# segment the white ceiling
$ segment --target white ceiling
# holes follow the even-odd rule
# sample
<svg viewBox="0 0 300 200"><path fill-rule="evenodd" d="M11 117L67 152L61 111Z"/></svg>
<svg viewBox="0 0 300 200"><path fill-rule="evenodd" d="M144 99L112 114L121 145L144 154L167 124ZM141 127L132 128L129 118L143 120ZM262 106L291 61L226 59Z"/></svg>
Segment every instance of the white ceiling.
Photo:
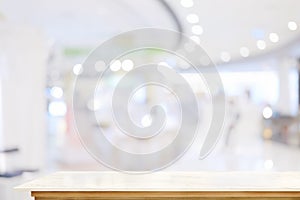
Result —
<svg viewBox="0 0 300 200"><path fill-rule="evenodd" d="M192 25L186 21L187 14L196 13L199 17L199 21L197 24L203 27L203 33L199 36L202 46L208 53L211 58L216 62L220 62L220 56L221 52L228 52L231 56L231 60L236 60L243 59L239 52L241 47L247 47L250 51L250 56L261 54L277 49L297 40L300 35L300 0L226 0L194 0L194 7L187 8L183 7L180 0L165 0L174 11L182 25L184 34L191 36L193 35L191 31ZM0 0L0 12L4 17L5 20L37 27L45 32L50 39L54 40L63 45L70 46L89 46L94 47L102 41L112 36L121 32L144 27L158 27L172 29L177 29L176 23L172 17L158 0L50 0L46 1L34 0L21 1L17 0ZM269 39L269 33L274 32L279 35L279 42L273 44ZM299 27L295 32L288 29L287 25L289 21L295 21ZM265 40L267 49L259 50L256 45L257 40Z"/></svg>
<svg viewBox="0 0 300 200"><path fill-rule="evenodd" d="M197 1L195 0L193 8L183 8L179 2L173 1L173 5L176 10L181 10L180 15L182 19L189 13L195 13L199 15L200 20L199 24L203 27L204 31L200 37L202 45L212 58L213 57L216 61L220 56L220 52L224 51L228 51L233 58L237 59L241 58L240 53L240 48L244 46L250 49L250 55L262 54L275 48L279 48L286 44L299 38L299 29L295 31L292 31L288 29L287 25L289 21L295 21L300 27L300 14L299 10L300 6L300 1L294 0L287 0L283 1L277 0L225 0L217 0ZM270 43L269 34L273 32L277 33L279 36L279 43ZM260 39L266 41L266 50L259 50L256 45L256 41ZM185 22L185 29L187 34L191 34L191 29L189 24Z"/></svg>

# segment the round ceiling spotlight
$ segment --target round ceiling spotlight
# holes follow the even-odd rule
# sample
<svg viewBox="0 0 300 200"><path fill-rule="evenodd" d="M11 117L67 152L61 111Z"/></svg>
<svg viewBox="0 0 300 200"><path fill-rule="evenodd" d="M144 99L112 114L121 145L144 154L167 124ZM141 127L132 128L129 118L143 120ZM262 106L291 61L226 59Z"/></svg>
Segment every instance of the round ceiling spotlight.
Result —
<svg viewBox="0 0 300 200"><path fill-rule="evenodd" d="M150 115L146 115L142 118L141 123L143 127L149 127L152 123L152 119Z"/></svg>
<svg viewBox="0 0 300 200"><path fill-rule="evenodd" d="M51 96L52 96L56 98L61 98L62 97L64 93L62 88L60 87L55 86L51 88L50 92Z"/></svg>
<svg viewBox="0 0 300 200"><path fill-rule="evenodd" d="M264 40L258 40L256 44L258 49L262 50L266 48L266 44Z"/></svg>
<svg viewBox="0 0 300 200"><path fill-rule="evenodd" d="M114 71L115 72L120 70L122 65L121 61L119 60L114 60L110 63L110 67L111 71Z"/></svg>
<svg viewBox="0 0 300 200"><path fill-rule="evenodd" d="M75 64L73 68L73 73L76 75L78 75L82 73L83 69L82 70L82 65L80 64Z"/></svg>
<svg viewBox="0 0 300 200"><path fill-rule="evenodd" d="M194 25L193 27L192 25L192 30L193 34L197 35L201 35L203 32L203 28L199 25Z"/></svg>
<svg viewBox="0 0 300 200"><path fill-rule="evenodd" d="M188 8L193 7L194 3L193 0L181 0L181 2L180 2L183 7Z"/></svg>
<svg viewBox="0 0 300 200"><path fill-rule="evenodd" d="M133 61L129 59L127 59L123 61L122 64L122 69L125 71L129 71L133 69L134 65Z"/></svg>
<svg viewBox="0 0 300 200"><path fill-rule="evenodd" d="M95 65L95 69L97 72L101 72L105 70L106 65L104 61L100 60L96 62Z"/></svg>
<svg viewBox="0 0 300 200"><path fill-rule="evenodd" d="M263 117L266 119L270 119L272 117L273 113L272 108L268 106L266 106L263 110Z"/></svg>
<svg viewBox="0 0 300 200"><path fill-rule="evenodd" d="M186 19L189 23L194 24L199 22L199 18L198 15L194 14L190 14L188 15L187 15Z"/></svg>
<svg viewBox="0 0 300 200"><path fill-rule="evenodd" d="M222 61L225 62L229 62L231 59L231 57L229 53L227 52L221 52L220 56Z"/></svg>
<svg viewBox="0 0 300 200"><path fill-rule="evenodd" d="M296 23L297 22L291 21L289 22L288 23L288 28L292 31L293 31L297 30L298 27Z"/></svg>
<svg viewBox="0 0 300 200"><path fill-rule="evenodd" d="M277 43L279 41L279 37L278 34L274 33L270 33L269 36L270 41L274 43Z"/></svg>
<svg viewBox="0 0 300 200"><path fill-rule="evenodd" d="M240 49L240 53L242 57L248 57L250 53L249 49L246 47L241 47Z"/></svg>

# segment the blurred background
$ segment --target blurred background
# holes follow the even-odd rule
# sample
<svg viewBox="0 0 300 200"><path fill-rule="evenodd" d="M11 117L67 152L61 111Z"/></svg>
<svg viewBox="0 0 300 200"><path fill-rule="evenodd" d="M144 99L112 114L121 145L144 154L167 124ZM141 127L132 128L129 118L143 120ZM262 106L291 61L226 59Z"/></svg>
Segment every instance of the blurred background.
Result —
<svg viewBox="0 0 300 200"><path fill-rule="evenodd" d="M119 0L115 1L103 0L57 0L47 1L29 0L25 1L9 0L0 0L0 199L19 199L24 197L12 190L14 186L39 176L58 170L110 170L90 156L83 147L76 133L72 111L72 102L74 81L82 70L82 63L91 51L104 41L118 34L138 28L151 27L169 29L181 32L201 46L216 65L223 82L226 99L226 116L222 136L213 152L204 160L198 160L202 139L197 140L183 157L165 170L199 171L208 170L222 171L243 170L272 171L300 171L300 134L299 103L300 81L299 77L300 63L300 0L248 0L244 1L232 0ZM96 97L83 102L81 112L84 117L97 112L103 117L100 124L94 125L87 124L87 131L92 131L97 125L109 129L111 123L106 117L108 101L106 97L112 92L116 80L107 79L105 91ZM121 74L129 71L149 57L159 64L174 67L185 64L160 52L145 52L142 56L124 58L112 62L111 70ZM207 113L211 104L209 94L201 82L197 81L194 73L187 73L183 75L196 93L199 105L203 113L201 120L202 126L208 126L209 122ZM170 93L162 94L146 90L140 92L135 101L144 103L158 96L168 98ZM150 118L137 110L136 118L145 126L152 122ZM84 77L86 84L98 77L92 73ZM107 64L100 61L95 67L95 73ZM128 38L122 45L130 45L133 38ZM172 105L168 108L169 117L173 114ZM84 87L78 96L84 96ZM127 143L121 138L119 142Z"/></svg>

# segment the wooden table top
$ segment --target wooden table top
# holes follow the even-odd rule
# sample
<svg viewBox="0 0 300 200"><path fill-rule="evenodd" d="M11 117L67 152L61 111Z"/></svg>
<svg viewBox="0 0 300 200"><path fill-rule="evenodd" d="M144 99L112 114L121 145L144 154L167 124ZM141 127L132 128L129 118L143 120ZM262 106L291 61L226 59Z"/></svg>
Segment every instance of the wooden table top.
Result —
<svg viewBox="0 0 300 200"><path fill-rule="evenodd" d="M118 172L58 172L53 174L43 177L37 179L19 186L15 188L18 189L32 191L116 191L230 191L228 192L237 191L273 191L300 192L300 172L216 172L160 172L145 174L129 174Z"/></svg>

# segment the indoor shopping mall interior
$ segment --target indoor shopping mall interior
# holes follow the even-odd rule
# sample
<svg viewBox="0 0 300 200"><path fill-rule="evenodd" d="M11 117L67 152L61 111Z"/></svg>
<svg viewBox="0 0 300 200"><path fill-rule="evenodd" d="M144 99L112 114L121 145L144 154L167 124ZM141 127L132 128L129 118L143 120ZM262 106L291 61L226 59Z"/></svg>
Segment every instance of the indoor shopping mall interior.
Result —
<svg viewBox="0 0 300 200"><path fill-rule="evenodd" d="M173 148L169 155L162 153L151 162L158 163L154 170L171 171L256 171L264 172L300 171L300 11L300 1L294 0L281 1L277 0L134 0L55 0L49 1L27 0L0 0L0 200L31 199L27 194L15 191L13 187L38 177L57 171L108 171L112 170L131 171L137 169L148 170L148 163L138 163L111 148L109 144L129 154L149 155L168 147ZM163 124L158 133L146 133L142 136L124 132L122 128L129 130L154 130L156 124ZM154 71L145 72L149 63L166 75L164 80L154 75ZM178 144L173 143L182 131L185 135ZM153 78L159 82L149 85L146 81ZM192 99L183 95L190 92L194 93ZM100 140L100 131L109 143ZM210 145L204 157L200 152ZM141 84L129 93L130 86ZM197 129L193 132L194 118L197 122ZM213 82L218 76L220 85ZM191 55L189 60L180 55ZM163 48L151 47L152 43ZM188 133L192 136L189 142ZM163 115L164 121L159 120Z"/></svg>

